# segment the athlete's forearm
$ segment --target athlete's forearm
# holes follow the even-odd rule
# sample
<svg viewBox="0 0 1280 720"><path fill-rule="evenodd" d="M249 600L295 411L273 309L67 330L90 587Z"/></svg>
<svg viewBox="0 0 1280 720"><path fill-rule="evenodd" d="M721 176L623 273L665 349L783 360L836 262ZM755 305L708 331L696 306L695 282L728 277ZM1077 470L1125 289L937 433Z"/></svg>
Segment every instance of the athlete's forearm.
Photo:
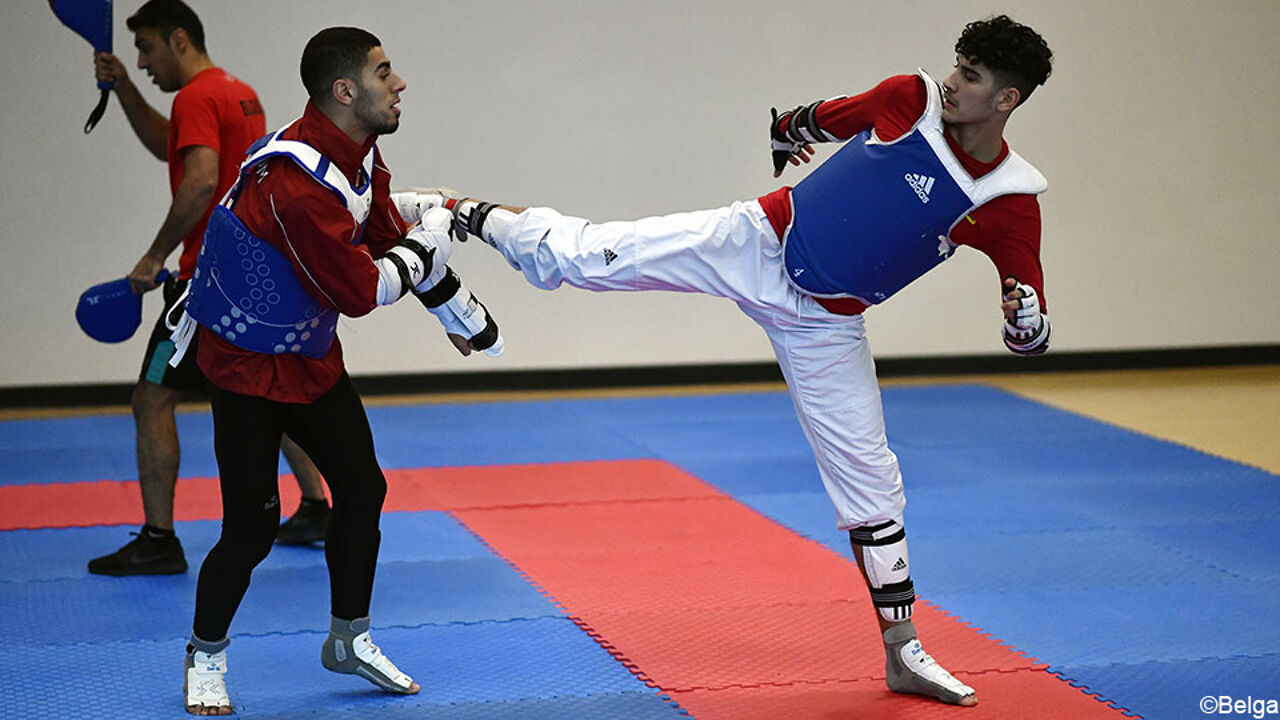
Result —
<svg viewBox="0 0 1280 720"><path fill-rule="evenodd" d="M151 256L162 261L172 253L192 230L209 207L216 191L216 180L212 182L188 174L179 185L175 193L169 210L147 253Z"/></svg>
<svg viewBox="0 0 1280 720"><path fill-rule="evenodd" d="M132 129L147 150L160 161L167 161L167 146L169 127L169 120L150 106L135 85L128 79L116 82L115 91Z"/></svg>

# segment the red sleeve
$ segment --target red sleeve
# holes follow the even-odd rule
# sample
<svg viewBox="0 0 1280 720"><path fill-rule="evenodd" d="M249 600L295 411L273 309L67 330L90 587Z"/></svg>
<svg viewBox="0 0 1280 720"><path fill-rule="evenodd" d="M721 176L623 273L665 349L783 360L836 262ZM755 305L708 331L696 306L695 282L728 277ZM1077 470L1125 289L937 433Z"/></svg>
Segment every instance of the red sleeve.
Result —
<svg viewBox="0 0 1280 720"><path fill-rule="evenodd" d="M205 83L193 83L175 96L171 110L170 126L175 135L169 142L173 151L180 151L186 147L205 146L221 153L221 127L217 98L207 92Z"/></svg>
<svg viewBox="0 0 1280 720"><path fill-rule="evenodd" d="M926 105L926 96L923 81L918 75L901 75L888 78L870 90L854 96L835 98L821 102L815 111L817 124L823 131L839 140L846 140L874 126L881 137L886 140L897 138L911 128L922 115ZM781 128L787 130L788 119L783 121Z"/></svg>
<svg viewBox="0 0 1280 720"><path fill-rule="evenodd" d="M372 257L379 258L395 245L403 240L408 229L390 197L390 173L383 161L380 151L376 153L374 163L373 179L373 200L369 216L366 223L362 242L367 246Z"/></svg>
<svg viewBox="0 0 1280 720"><path fill-rule="evenodd" d="M1038 201L1034 195L1018 194L998 197L973 211L958 223L951 233L951 239L958 244L972 247L986 254L993 262L1001 279L1011 276L1035 289L1040 298L1042 312L1048 313L1047 297L1044 291L1043 271L1040 258L1041 218Z"/></svg>

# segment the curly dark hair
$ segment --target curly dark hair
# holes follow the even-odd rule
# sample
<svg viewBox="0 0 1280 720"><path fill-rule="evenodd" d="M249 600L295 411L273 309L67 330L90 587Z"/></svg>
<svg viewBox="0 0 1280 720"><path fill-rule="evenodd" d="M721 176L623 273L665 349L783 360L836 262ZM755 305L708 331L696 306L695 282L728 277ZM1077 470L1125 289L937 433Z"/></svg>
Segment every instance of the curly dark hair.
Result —
<svg viewBox="0 0 1280 720"><path fill-rule="evenodd" d="M1043 38L1033 28L1017 23L1004 14L984 20L970 22L963 30L955 46L955 52L976 64L980 64L992 70L1001 87L1016 87L1020 94L1019 104L1027 99L1037 86L1044 84L1051 73L1052 52Z"/></svg>

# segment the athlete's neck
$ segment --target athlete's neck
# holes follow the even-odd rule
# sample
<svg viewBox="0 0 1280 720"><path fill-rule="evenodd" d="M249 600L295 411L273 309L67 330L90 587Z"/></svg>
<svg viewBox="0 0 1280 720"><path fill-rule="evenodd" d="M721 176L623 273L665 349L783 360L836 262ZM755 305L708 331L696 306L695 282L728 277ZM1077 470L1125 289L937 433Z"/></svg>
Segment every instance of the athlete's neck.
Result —
<svg viewBox="0 0 1280 720"><path fill-rule="evenodd" d="M987 121L974 123L947 123L946 128L949 135L966 154L983 163L990 163L998 158L1004 146L1003 133L1006 117L994 117Z"/></svg>

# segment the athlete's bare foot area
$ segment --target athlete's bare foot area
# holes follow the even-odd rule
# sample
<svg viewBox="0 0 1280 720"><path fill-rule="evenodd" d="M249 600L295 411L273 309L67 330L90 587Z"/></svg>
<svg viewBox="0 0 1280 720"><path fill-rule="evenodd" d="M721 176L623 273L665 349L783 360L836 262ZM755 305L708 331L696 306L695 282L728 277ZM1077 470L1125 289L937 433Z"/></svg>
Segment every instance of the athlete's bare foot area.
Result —
<svg viewBox="0 0 1280 720"><path fill-rule="evenodd" d="M189 714L203 716L229 716L233 714L233 710L230 706L214 707L206 707L198 705L189 705L185 707Z"/></svg>

